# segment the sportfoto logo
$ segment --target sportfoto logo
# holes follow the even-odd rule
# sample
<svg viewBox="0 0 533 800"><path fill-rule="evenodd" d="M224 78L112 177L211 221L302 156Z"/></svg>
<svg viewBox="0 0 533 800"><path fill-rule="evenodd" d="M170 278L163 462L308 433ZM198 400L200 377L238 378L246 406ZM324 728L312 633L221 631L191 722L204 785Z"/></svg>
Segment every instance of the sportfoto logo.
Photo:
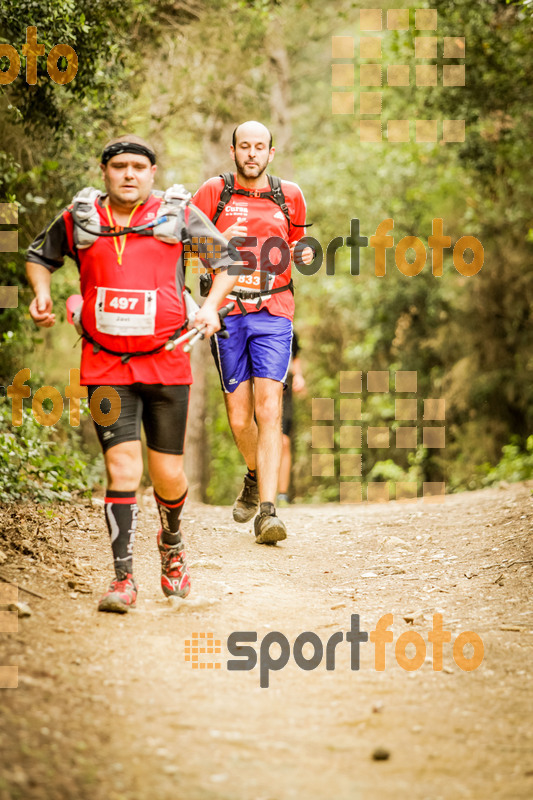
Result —
<svg viewBox="0 0 533 800"><path fill-rule="evenodd" d="M15 604L18 602L18 587L4 583L0 583L0 633L18 633L18 612ZM18 686L18 666L14 665L0 665L0 689L16 689Z"/></svg>
<svg viewBox="0 0 533 800"><path fill-rule="evenodd" d="M321 268L325 259L325 275L335 275L337 251L345 245L350 251L350 274L356 276L360 275L360 249L370 247L374 252L374 272L376 277L385 277L387 273L387 249L392 251L397 269L404 276L413 277L421 273L428 261L428 251L422 239L415 236L403 236L395 245L393 217L379 223L375 233L369 237L360 234L360 219L350 219L350 233L347 237L336 236L325 247L313 236L304 236L295 246L293 259L297 271L306 276L315 275ZM454 268L462 277L472 277L480 271L484 263L484 249L480 240L471 235L462 235L453 243L451 236L444 233L444 222L442 218L433 218L432 231L427 240L430 252L431 272L435 278L443 277L444 252L451 249ZM257 237L234 237L229 242L228 254L230 258L239 263L228 268L228 275L250 274L259 268L264 273L282 275L291 265L291 249L287 242L278 236L267 237L261 246L259 262L254 252L245 248L258 246ZM199 261L197 250L201 245L205 249L207 258L221 256L220 245L208 236L185 245L184 252L187 263L194 274L205 274L209 269ZM306 247L313 249L313 260L308 264L303 263L302 254Z"/></svg>
<svg viewBox="0 0 533 800"><path fill-rule="evenodd" d="M386 645L393 643L394 635L390 628L393 624L393 614L389 613L380 618L374 630L369 632L360 629L360 616L352 613L350 631L338 631L332 634L325 644L316 633L309 631L298 634L292 646L292 657L297 666L304 671L314 671L324 662L326 671L334 671L336 667L336 647L345 641L350 645L350 671L360 671L360 645L369 642L374 645L374 670L383 672L391 661L390 652L388 663ZM226 646L229 654L235 658L226 660L226 670L231 671L250 671L259 667L259 682L262 689L270 686L270 673L282 670L289 662L291 655L291 645L287 637L279 631L268 632L259 643L258 649L251 644L258 642L258 633L252 632L232 632L227 639ZM426 641L419 632L408 630L399 636L394 645L394 657L398 666L407 671L417 671L426 660L427 648ZM221 652L220 640L214 640L214 633L194 633L191 640L185 641L185 659L195 669L221 669L221 661L204 658ZM464 631L455 638L451 646L454 663L462 670L469 672L478 668L484 659L484 646L481 637L473 631ZM443 671L444 644L451 643L452 633L443 629L443 616L437 612L433 617L433 626L427 635L427 642L432 645L432 671ZM471 655L465 655L465 649L469 645Z"/></svg>
<svg viewBox="0 0 533 800"><path fill-rule="evenodd" d="M77 74L78 68L78 59L76 51L70 46L65 44L57 44L49 51L47 59L47 72L54 83L64 85L71 82ZM26 57L26 82L30 85L35 85L37 81L37 57L45 55L45 46L37 42L37 29L34 25L26 28L26 42L21 49L22 55ZM20 73L21 61L18 51L12 45L3 43L0 46L0 85L11 84ZM59 59L66 64L66 68L62 69L57 68ZM3 59L7 59L8 65L6 70Z"/></svg>
<svg viewBox="0 0 533 800"><path fill-rule="evenodd" d="M386 139L383 132L382 114L386 109L392 93L415 84L419 93L430 87L465 87L466 77L465 63L466 49L464 36L437 37L438 13L436 9L388 9L385 15L381 9L361 9L359 13L360 30L358 59L355 63L354 36L332 36L332 114L351 115L359 111L359 138L361 143L387 141L392 144L412 141L413 127L416 143L437 142L445 143L465 142L465 119L389 119L386 124ZM415 67L405 63L383 63L382 44L386 21L386 30L395 32L396 46L393 52L395 60L409 60L408 51L400 48L400 44L414 44ZM358 93L359 106L356 110L356 74L360 89ZM417 32L411 39L411 30Z"/></svg>
<svg viewBox="0 0 533 800"><path fill-rule="evenodd" d="M55 425L62 416L64 408L64 402L60 392L53 386L43 386L36 391L32 399L32 412L37 423L49 427ZM99 386L92 395L89 406L93 420L103 427L108 427L118 420L121 412L121 400L117 391L109 386ZM9 387L0 386L0 395L6 394L12 404L12 425L17 428L23 424L23 398L31 397L31 388L25 382L31 378L31 372L29 368L25 368L18 371ZM70 369L69 374L69 383L65 390L65 395L69 400L69 421L71 426L76 427L80 425L80 400L88 398L88 387L80 385L80 369ZM45 410L44 404L47 400L51 406L50 410ZM103 411L101 403L105 401L104 406L108 409Z"/></svg>
<svg viewBox="0 0 533 800"><path fill-rule="evenodd" d="M395 395L390 391L391 373L386 370L366 372L366 394L363 394L363 371L339 372L339 398L312 398L312 411L311 446L314 451L311 458L312 476L322 478L339 476L339 499L341 503L360 503L363 496L362 476L363 472L363 430L366 430L366 441L368 449L389 450L386 456L398 457L407 450L415 451L419 443L426 449L443 449L446 445L445 418L445 398L419 398L417 394L418 378L416 371L395 371L394 376ZM391 482L367 480L366 499L372 502L388 502L391 498L391 492L395 492L395 499L404 502L416 501L419 486L412 480ZM377 393L394 403L394 431L387 425L376 427L366 425L365 417ZM422 483L422 496L426 502L444 502L445 482L434 480ZM417 424L420 419L421 429Z"/></svg>
<svg viewBox="0 0 533 800"><path fill-rule="evenodd" d="M3 226L18 226L18 205L15 203L0 203L0 253L18 252L18 229L12 229L6 230ZM0 287L0 309L5 308L18 308L18 286L4 285Z"/></svg>

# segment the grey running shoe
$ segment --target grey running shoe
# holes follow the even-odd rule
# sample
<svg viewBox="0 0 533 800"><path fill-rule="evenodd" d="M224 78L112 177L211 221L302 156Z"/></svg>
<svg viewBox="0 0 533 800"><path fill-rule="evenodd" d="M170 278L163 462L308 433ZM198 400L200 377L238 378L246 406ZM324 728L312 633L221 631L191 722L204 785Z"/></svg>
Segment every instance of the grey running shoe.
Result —
<svg viewBox="0 0 533 800"><path fill-rule="evenodd" d="M243 487L233 506L233 517L236 522L244 523L250 520L256 513L259 503L259 491L257 481L252 479L245 474Z"/></svg>
<svg viewBox="0 0 533 800"><path fill-rule="evenodd" d="M260 544L274 544L287 538L287 533L285 525L276 515L275 508L272 503L261 503L259 515L255 518L254 523L256 542Z"/></svg>

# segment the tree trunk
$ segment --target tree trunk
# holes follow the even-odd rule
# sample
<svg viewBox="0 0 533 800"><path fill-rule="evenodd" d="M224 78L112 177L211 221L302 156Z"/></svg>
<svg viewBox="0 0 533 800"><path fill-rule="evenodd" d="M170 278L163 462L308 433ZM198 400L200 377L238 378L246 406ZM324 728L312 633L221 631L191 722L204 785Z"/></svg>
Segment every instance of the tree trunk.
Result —
<svg viewBox="0 0 533 800"><path fill-rule="evenodd" d="M206 499L206 491L209 481L209 456L207 434L205 426L207 399L207 370L214 368L208 342L200 342L191 349L191 364L194 380L191 390L185 451L185 471L188 479L190 500L203 503ZM229 147L231 139L231 125L224 125L219 118L212 117L206 121L203 145L204 159L204 180L223 171L227 166ZM199 300L198 283L198 276L189 274L186 279L197 301Z"/></svg>
<svg viewBox="0 0 533 800"><path fill-rule="evenodd" d="M285 179L292 179L293 172L292 155L292 133L289 58L278 25L272 24L266 39L266 47L271 70L272 79L270 97L270 107L276 152L274 173Z"/></svg>
<svg viewBox="0 0 533 800"><path fill-rule="evenodd" d="M209 454L205 422L207 399L207 370L212 368L208 344L201 343L191 350L191 362L194 378L190 400L188 426L185 451L185 468L189 483L189 493L192 500L205 502L209 476ZM267 52L273 75L270 103L271 113L277 151L274 173L288 179L292 177L292 168L289 65L287 53L283 44L279 39L279 33L273 25L267 39ZM204 162L204 180L232 168L229 153L232 129L244 119L236 119L228 123L213 114L206 122L203 144ZM197 276L189 276L188 281L194 285L194 293L196 296Z"/></svg>

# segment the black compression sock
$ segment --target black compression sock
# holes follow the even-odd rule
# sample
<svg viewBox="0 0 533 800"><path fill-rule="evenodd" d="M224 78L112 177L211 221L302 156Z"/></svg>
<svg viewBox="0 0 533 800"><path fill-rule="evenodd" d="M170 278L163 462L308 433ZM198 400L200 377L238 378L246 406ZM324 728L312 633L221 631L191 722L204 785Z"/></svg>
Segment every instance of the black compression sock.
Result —
<svg viewBox="0 0 533 800"><path fill-rule="evenodd" d="M181 542L180 519L182 511L187 495L188 490L179 498L175 500L167 500L160 497L154 490L154 494L157 504L161 522L162 530L162 539L163 543L171 545L176 545Z"/></svg>
<svg viewBox="0 0 533 800"><path fill-rule="evenodd" d="M135 492L107 490L105 501L105 511L106 521L111 540L115 571L117 579L124 579L126 575L133 573L133 550L138 511Z"/></svg>

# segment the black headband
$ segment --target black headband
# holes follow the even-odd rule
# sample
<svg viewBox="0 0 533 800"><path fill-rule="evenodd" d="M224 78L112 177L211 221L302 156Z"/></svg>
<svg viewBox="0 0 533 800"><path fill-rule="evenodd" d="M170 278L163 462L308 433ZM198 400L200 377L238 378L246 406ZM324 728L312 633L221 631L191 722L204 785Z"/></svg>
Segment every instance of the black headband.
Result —
<svg viewBox="0 0 533 800"><path fill-rule="evenodd" d="M114 156L124 153L132 153L146 156L150 161L153 166L156 162L156 157L154 152L150 149L141 144L129 142L119 142L107 146L102 153L101 162L104 166Z"/></svg>

